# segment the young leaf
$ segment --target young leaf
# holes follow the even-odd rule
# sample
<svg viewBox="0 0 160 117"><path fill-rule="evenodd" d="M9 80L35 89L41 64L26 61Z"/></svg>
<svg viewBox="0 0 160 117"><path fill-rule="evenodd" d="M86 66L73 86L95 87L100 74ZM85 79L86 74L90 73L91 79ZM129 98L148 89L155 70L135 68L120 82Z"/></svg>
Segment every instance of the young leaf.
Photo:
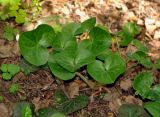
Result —
<svg viewBox="0 0 160 117"><path fill-rule="evenodd" d="M128 104L124 104L119 108L118 113L118 117L150 117L144 109L144 108L138 105Z"/></svg>
<svg viewBox="0 0 160 117"><path fill-rule="evenodd" d="M90 75L97 81L100 83L105 84L110 84L114 83L118 76L124 72L126 67L124 60L122 59L118 53L113 53L109 55L106 58L104 63L98 60L96 60L92 63L87 66L87 70Z"/></svg>
<svg viewBox="0 0 160 117"><path fill-rule="evenodd" d="M44 24L40 25L36 28L37 29L31 31L25 32L20 35L19 44L20 49L23 56L28 62L36 66L44 65L48 60L49 54L47 48L48 47L49 47L52 42L53 36L54 38L54 31L52 27L48 25Z"/></svg>
<svg viewBox="0 0 160 117"><path fill-rule="evenodd" d="M20 67L17 65L12 64L8 64L8 72L13 76L16 74L20 71Z"/></svg>
<svg viewBox="0 0 160 117"><path fill-rule="evenodd" d="M2 73L2 78L5 80L10 80L12 77L12 75L8 73Z"/></svg>
<svg viewBox="0 0 160 117"><path fill-rule="evenodd" d="M133 37L140 33L140 29L141 30L139 26L138 26L134 23L126 23L123 28L122 31L119 32L119 36L123 38L122 39L120 43L121 46L126 46L135 38Z"/></svg>
<svg viewBox="0 0 160 117"><path fill-rule="evenodd" d="M17 84L11 84L10 89L9 87L9 92L15 94L13 93L17 93L19 89L19 85Z"/></svg>
<svg viewBox="0 0 160 117"><path fill-rule="evenodd" d="M8 72L8 64L2 64L0 68L1 71L4 72Z"/></svg>
<svg viewBox="0 0 160 117"><path fill-rule="evenodd" d="M81 23L81 27L76 30L75 35L77 35L81 34L85 32L88 32L95 26L96 22L96 18L94 17L89 19L88 19L85 21Z"/></svg>
<svg viewBox="0 0 160 117"><path fill-rule="evenodd" d="M146 108L153 117L160 117L160 102L148 102L144 104L144 108Z"/></svg>
<svg viewBox="0 0 160 117"><path fill-rule="evenodd" d="M133 87L136 91L136 94L140 94L138 95L142 96L142 98L147 98L151 88L151 86L153 82L153 78L151 73L149 72L142 72L138 74L135 78L135 79L133 83Z"/></svg>
<svg viewBox="0 0 160 117"><path fill-rule="evenodd" d="M110 35L109 32L106 31L98 27L94 27L90 32L89 35L91 39L92 46L91 49L92 53L96 54L94 55L97 56L98 55L105 50L111 45L112 40Z"/></svg>
<svg viewBox="0 0 160 117"><path fill-rule="evenodd" d="M131 58L137 61L145 67L149 69L152 68L153 64L150 59L147 55L147 54L141 51L137 51L131 55Z"/></svg>
<svg viewBox="0 0 160 117"><path fill-rule="evenodd" d="M18 32L18 30L13 28L14 27L8 26L7 25L4 29L4 32L3 37L9 41L14 40L15 36Z"/></svg>

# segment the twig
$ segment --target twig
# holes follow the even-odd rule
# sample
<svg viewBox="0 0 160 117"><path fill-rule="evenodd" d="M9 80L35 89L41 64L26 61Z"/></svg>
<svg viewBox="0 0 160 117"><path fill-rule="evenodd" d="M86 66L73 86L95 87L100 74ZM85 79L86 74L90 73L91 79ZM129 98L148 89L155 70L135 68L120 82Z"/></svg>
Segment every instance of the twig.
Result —
<svg viewBox="0 0 160 117"><path fill-rule="evenodd" d="M80 77L92 90L94 88L94 84L93 86L92 84L88 82L87 78L80 73L78 72L76 72L76 75Z"/></svg>
<svg viewBox="0 0 160 117"><path fill-rule="evenodd" d="M60 80L56 79L56 81L59 86L64 93L67 97L69 100L70 98L68 94L65 89L64 85L61 85Z"/></svg>

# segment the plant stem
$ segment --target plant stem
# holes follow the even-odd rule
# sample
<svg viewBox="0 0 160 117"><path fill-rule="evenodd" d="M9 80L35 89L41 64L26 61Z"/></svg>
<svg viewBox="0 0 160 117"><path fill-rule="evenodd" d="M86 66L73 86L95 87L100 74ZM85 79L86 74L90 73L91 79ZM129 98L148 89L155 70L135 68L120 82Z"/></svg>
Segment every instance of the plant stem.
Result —
<svg viewBox="0 0 160 117"><path fill-rule="evenodd" d="M88 83L87 77L83 76L81 73L77 72L76 71L76 75L80 77L92 90L94 87L94 85L89 82Z"/></svg>

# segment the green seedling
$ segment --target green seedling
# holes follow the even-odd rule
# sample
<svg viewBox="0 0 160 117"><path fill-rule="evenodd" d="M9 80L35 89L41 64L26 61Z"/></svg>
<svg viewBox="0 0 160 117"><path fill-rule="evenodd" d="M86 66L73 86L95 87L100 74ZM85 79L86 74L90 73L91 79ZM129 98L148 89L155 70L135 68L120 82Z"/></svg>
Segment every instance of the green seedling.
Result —
<svg viewBox="0 0 160 117"><path fill-rule="evenodd" d="M0 69L2 72L2 78L5 80L12 80L10 79L20 71L20 67L18 65L10 64L2 64L0 68Z"/></svg>
<svg viewBox="0 0 160 117"><path fill-rule="evenodd" d="M11 84L10 89L9 87L9 92L14 94L18 92L19 90L19 85L17 84Z"/></svg>

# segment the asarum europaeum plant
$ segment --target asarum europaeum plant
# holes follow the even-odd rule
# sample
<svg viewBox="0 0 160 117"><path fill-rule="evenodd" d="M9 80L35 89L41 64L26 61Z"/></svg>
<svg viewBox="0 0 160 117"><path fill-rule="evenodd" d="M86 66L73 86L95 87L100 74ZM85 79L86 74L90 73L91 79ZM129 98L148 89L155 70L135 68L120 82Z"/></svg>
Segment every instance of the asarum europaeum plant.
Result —
<svg viewBox="0 0 160 117"><path fill-rule="evenodd" d="M96 18L91 18L79 24L80 23L70 23L65 25L60 32L55 33L54 29L50 26L46 24L41 24L35 30L25 32L20 35L19 44L20 50L23 57L30 63L36 66L40 66L48 64L51 71L54 75L60 79L65 80L69 80L73 78L78 70L82 67L87 66L87 70L90 76L94 79L100 83L105 84L109 84L114 83L118 76L124 72L126 68L125 61L121 57L118 52L112 52L108 50L112 42L112 38L109 32L103 28L99 26L95 26L96 24ZM77 36L87 32L88 36L83 40L78 40Z"/></svg>

